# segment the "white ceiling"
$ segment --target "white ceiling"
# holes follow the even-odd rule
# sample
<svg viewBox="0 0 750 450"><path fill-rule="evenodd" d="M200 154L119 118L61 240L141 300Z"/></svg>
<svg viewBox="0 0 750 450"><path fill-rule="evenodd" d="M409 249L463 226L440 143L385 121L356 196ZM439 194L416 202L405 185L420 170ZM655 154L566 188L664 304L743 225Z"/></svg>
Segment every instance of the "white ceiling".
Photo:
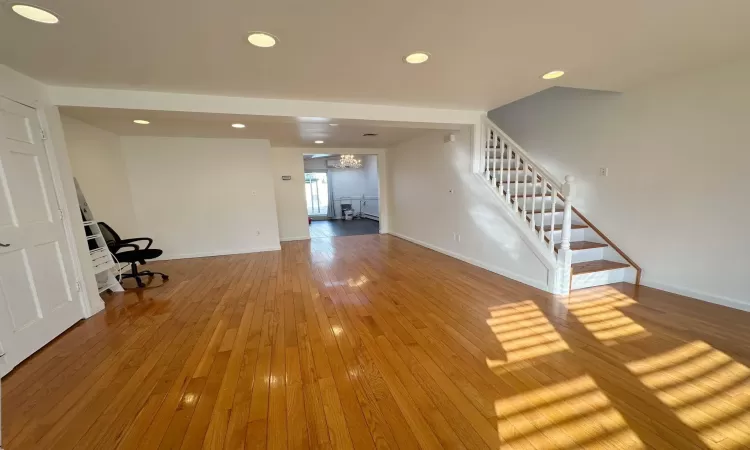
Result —
<svg viewBox="0 0 750 450"><path fill-rule="evenodd" d="M60 14L59 25L39 25L16 16L7 4L0 8L0 62L49 84L278 98L309 99L488 110L553 85L538 78L545 71L561 68L568 74L555 83L563 86L620 91L649 79L732 58L750 51L750 0L380 0L376 1L326 0L231 1L227 0L139 0L117 1L85 0L31 0ZM245 42L248 31L268 31L280 39L273 49L258 49ZM433 54L426 64L413 66L402 63L403 56L419 49Z"/></svg>
<svg viewBox="0 0 750 450"><path fill-rule="evenodd" d="M60 107L60 113L121 136L155 136L223 138L268 139L275 147L356 148L386 148L420 135L430 129L457 130L457 126L421 124L417 126L408 123L315 118L299 118L182 112L76 107ZM147 126L133 123L136 118L151 121ZM231 128L232 123L241 123L247 126L242 129ZM314 144L315 140L324 140L324 145ZM378 136L362 136L366 133L374 133ZM334 128L330 123L339 124Z"/></svg>

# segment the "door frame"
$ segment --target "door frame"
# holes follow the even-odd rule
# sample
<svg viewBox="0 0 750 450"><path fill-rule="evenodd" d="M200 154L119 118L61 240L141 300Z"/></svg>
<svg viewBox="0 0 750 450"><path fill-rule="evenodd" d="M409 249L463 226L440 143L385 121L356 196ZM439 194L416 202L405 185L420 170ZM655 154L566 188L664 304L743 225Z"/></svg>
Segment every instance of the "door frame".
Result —
<svg viewBox="0 0 750 450"><path fill-rule="evenodd" d="M54 146L51 141L51 134L49 124L43 108L41 108L38 101L24 101L0 91L0 96L12 101L34 109L42 131L45 136L42 141L51 175L53 187L58 206L62 212L62 223L64 230L67 252L71 262L76 285L70 287L73 295L77 294L81 309L81 319L90 318L94 313L91 306L83 276L82 263L78 255L69 206L65 198L62 179Z"/></svg>

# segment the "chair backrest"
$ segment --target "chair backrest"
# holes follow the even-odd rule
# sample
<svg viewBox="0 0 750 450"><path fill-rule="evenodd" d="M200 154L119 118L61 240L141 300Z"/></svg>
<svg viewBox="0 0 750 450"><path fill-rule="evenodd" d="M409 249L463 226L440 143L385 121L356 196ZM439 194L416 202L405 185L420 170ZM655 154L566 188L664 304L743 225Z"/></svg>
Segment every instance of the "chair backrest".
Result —
<svg viewBox="0 0 750 450"><path fill-rule="evenodd" d="M107 224L104 222L99 222L98 224L101 231L103 237L107 245L113 253L119 248L121 240L120 236Z"/></svg>

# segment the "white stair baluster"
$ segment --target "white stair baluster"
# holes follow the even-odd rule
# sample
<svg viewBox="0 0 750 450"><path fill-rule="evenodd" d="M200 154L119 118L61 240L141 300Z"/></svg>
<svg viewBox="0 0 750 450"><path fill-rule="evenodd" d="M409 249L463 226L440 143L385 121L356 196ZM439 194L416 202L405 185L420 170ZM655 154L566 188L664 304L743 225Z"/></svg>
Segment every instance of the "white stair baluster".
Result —
<svg viewBox="0 0 750 450"><path fill-rule="evenodd" d="M532 175L532 198L531 213L531 217L530 226L532 230L535 230L535 224L536 202L536 196L537 176L537 172L535 166L533 166L531 171Z"/></svg>
<svg viewBox="0 0 750 450"><path fill-rule="evenodd" d="M497 185L497 163L496 165L497 157L497 149L498 135L497 133L493 133L493 166L492 177L493 185Z"/></svg>
<svg viewBox="0 0 750 450"><path fill-rule="evenodd" d="M505 198L505 194L503 192L504 188L503 184L505 181L505 172L502 170L505 166L505 142L503 142L503 138L499 137L498 136L498 140L500 148L500 172L499 183L497 184L497 188L503 198Z"/></svg>
<svg viewBox="0 0 750 450"><path fill-rule="evenodd" d="M549 247L554 255L554 248L555 244L554 240L555 218L555 210L557 195L558 194L556 189L552 187L552 198L551 213L551 217L550 226L552 231L550 234Z"/></svg>
<svg viewBox="0 0 750 450"><path fill-rule="evenodd" d="M515 203L516 209L518 206L518 200L519 196L518 181L519 170L518 170L520 162L520 154L514 150L514 170L515 174L514 193L516 204Z"/></svg>
<svg viewBox="0 0 750 450"><path fill-rule="evenodd" d="M563 186L564 205L561 245L561 250L570 250L570 243L572 219L572 198L574 194L574 190L573 183L576 179L571 175L565 176L565 182Z"/></svg>
<svg viewBox="0 0 750 450"><path fill-rule="evenodd" d="M491 131L490 127L487 127L487 133L483 135L484 143L484 175L489 181L490 177L490 135Z"/></svg>
<svg viewBox="0 0 750 450"><path fill-rule="evenodd" d="M544 225L545 221L544 219L545 209L545 205L546 181L544 177L542 177L541 182L541 197L540 220L539 229L538 231L540 240L544 243Z"/></svg>
<svg viewBox="0 0 750 450"><path fill-rule="evenodd" d="M511 202L510 190L511 184L511 169L512 153L510 145L505 141L503 141L503 145L506 150L506 158L508 162L506 182L506 201L509 205Z"/></svg>
<svg viewBox="0 0 750 450"><path fill-rule="evenodd" d="M564 197L563 225L560 246L557 257L556 282L555 290L561 294L566 294L570 292L572 260L572 252L570 248L570 241L572 221L572 203L575 189L573 183L575 180L573 176L569 175L565 177L565 182L562 187L562 193Z"/></svg>
<svg viewBox="0 0 750 450"><path fill-rule="evenodd" d="M524 221L526 218L526 200L528 183L526 183L527 179L528 166L526 161L524 159L523 164L523 175L522 180L524 188L523 191L523 201L521 209L521 217ZM518 185L517 188L518 190Z"/></svg>

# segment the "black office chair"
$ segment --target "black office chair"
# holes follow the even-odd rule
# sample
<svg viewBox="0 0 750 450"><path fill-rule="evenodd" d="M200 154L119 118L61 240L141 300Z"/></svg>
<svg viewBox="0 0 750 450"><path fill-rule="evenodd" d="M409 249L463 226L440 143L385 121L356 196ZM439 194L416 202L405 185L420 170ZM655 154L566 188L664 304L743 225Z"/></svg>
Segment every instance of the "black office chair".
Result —
<svg viewBox="0 0 750 450"><path fill-rule="evenodd" d="M138 287L143 288L145 286L140 277L145 276L152 277L156 275L160 275L164 281L169 279L168 275L160 272L153 272L149 270L138 272L137 267L137 263L146 264L146 260L155 259L162 255L163 251L159 249L150 249L154 239L145 237L126 239L123 240L110 226L103 222L99 222L99 227L106 242L109 250L115 256L119 262L127 263L131 263L131 273L127 274L123 274L121 278L135 278ZM148 241L147 247L142 249L133 242ZM134 250L120 251L120 250L128 247Z"/></svg>

